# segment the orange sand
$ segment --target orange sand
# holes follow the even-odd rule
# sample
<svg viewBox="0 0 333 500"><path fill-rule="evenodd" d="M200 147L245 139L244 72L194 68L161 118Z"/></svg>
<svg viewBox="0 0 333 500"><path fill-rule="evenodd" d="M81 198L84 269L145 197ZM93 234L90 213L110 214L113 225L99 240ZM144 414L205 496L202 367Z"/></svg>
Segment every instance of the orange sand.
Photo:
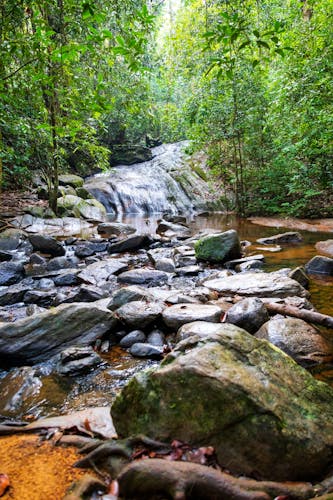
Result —
<svg viewBox="0 0 333 500"><path fill-rule="evenodd" d="M72 465L78 458L75 448L70 447L56 446L49 442L45 442L39 443L39 437L35 435L15 435L0 437L0 473L8 474L11 486L1 498L1 500L7 500L11 499L20 500L61 500L71 483L83 476L87 472L82 470L73 468Z"/></svg>

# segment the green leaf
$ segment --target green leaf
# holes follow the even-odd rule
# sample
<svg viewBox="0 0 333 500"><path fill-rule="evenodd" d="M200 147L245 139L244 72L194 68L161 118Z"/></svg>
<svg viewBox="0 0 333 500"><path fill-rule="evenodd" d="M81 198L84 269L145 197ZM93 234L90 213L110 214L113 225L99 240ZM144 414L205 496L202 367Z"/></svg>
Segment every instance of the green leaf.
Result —
<svg viewBox="0 0 333 500"><path fill-rule="evenodd" d="M256 42L258 46L264 47L265 48L269 50L270 48L269 44L266 42L262 40L257 40Z"/></svg>

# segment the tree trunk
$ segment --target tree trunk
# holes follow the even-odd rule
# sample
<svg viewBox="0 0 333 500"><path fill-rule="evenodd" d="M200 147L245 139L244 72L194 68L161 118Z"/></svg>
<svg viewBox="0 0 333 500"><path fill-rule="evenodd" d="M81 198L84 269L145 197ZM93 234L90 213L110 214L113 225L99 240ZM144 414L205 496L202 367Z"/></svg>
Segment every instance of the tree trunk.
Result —
<svg viewBox="0 0 333 500"><path fill-rule="evenodd" d="M265 304L267 311L271 312L298 318L308 322L313 323L329 328L333 328L333 317L316 312L304 309L299 309L295 307L287 305L275 303L267 303Z"/></svg>

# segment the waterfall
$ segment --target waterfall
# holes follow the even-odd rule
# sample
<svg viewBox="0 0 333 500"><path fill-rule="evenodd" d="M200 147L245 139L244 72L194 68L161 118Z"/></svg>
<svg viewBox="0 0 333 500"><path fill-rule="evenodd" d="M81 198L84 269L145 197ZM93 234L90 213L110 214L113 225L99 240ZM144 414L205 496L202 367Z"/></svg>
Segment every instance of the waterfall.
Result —
<svg viewBox="0 0 333 500"><path fill-rule="evenodd" d="M183 212L190 212L201 205L198 193L203 194L202 180L186 163L186 155L182 152L187 142L182 142L174 144L167 144L153 148L153 160L128 166L121 165L114 167L105 173L98 174L88 179L85 184L85 188L104 205L108 213L119 215L134 213L135 214L149 214L165 212L173 214ZM205 186L205 190L209 189Z"/></svg>

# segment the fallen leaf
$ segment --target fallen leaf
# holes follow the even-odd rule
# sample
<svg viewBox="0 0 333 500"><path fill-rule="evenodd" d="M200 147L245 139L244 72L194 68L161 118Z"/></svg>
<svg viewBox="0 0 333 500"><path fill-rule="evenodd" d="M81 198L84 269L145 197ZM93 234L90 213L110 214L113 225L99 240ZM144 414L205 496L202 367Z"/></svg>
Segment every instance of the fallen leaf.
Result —
<svg viewBox="0 0 333 500"><path fill-rule="evenodd" d="M10 485L10 483L9 478L7 474L0 474L0 496L2 496Z"/></svg>

